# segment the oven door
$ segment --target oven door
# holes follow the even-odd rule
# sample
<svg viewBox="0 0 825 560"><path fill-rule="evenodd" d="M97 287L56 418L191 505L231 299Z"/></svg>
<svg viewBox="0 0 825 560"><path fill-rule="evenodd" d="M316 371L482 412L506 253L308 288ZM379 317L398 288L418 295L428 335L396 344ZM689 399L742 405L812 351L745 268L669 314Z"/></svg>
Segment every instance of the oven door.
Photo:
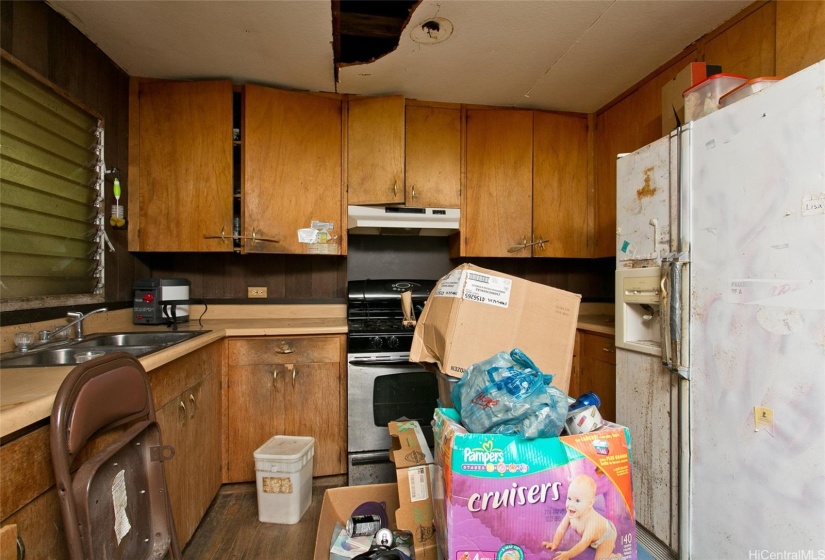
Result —
<svg viewBox="0 0 825 560"><path fill-rule="evenodd" d="M438 397L436 376L421 366L408 361L408 353L389 353L385 354L348 354L348 444L349 484L353 485L395 481L394 465L389 461L389 451L391 440L388 429L388 423L403 417L418 421L431 448L433 444L431 422Z"/></svg>
<svg viewBox="0 0 825 560"><path fill-rule="evenodd" d="M377 355L348 354L348 452L369 451L387 451L392 443L388 430L388 422L404 417L418 421L432 447L432 433L431 422L438 397L436 376L419 365L408 362L408 353L389 353Z"/></svg>

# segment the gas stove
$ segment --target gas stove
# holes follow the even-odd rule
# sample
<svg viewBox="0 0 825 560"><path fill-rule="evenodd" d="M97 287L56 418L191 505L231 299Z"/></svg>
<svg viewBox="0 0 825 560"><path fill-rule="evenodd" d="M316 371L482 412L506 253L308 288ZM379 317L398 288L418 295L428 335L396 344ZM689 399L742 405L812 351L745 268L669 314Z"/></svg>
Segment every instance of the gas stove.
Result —
<svg viewBox="0 0 825 560"><path fill-rule="evenodd" d="M349 282L347 295L348 337L348 353L384 351L397 352L409 352L415 327L403 325L404 317L401 300L401 293L412 291L412 303L415 316L419 317L430 291L435 287L436 281L430 280L360 280Z"/></svg>

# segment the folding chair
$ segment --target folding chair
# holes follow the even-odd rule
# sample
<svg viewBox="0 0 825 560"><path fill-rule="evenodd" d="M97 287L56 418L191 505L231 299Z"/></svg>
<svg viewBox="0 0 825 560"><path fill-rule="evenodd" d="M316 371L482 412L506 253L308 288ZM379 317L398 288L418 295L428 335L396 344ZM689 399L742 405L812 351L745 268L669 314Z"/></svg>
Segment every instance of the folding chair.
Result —
<svg viewBox="0 0 825 560"><path fill-rule="evenodd" d="M138 360L129 354L117 352L80 364L69 373L57 393L51 416L50 447L69 551L71 559L163 559L167 553L173 559L180 559L181 555L170 508L162 462L174 457L174 449L162 444L147 374ZM73 461L92 436L99 436L119 426L125 427L111 442L71 472Z"/></svg>

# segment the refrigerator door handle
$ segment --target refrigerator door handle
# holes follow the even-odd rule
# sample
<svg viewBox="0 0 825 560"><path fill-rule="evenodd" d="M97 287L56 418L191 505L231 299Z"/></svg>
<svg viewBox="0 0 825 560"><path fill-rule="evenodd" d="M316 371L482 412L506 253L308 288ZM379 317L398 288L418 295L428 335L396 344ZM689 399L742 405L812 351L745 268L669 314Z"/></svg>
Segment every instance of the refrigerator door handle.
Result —
<svg viewBox="0 0 825 560"><path fill-rule="evenodd" d="M660 327L661 355L662 363L667 369L672 369L670 318L670 283L671 263L670 259L671 255L668 255L663 258L661 265L660 296Z"/></svg>
<svg viewBox="0 0 825 560"><path fill-rule="evenodd" d="M662 356L663 365L685 379L689 379L689 350L688 346L689 324L689 313L684 312L689 304L689 267L690 261L688 253L672 253L663 258L662 269L662 301L660 307L661 312Z"/></svg>

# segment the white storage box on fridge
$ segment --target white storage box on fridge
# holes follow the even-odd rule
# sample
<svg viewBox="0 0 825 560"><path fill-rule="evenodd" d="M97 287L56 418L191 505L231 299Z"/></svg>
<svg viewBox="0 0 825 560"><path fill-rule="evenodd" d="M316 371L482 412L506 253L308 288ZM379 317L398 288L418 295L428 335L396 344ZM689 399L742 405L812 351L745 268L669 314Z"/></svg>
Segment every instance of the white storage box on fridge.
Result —
<svg viewBox="0 0 825 560"><path fill-rule="evenodd" d="M291 524L297 523L310 505L312 493L312 478L314 447L314 438L308 437L276 435L254 452L256 474L259 521L268 523Z"/></svg>

